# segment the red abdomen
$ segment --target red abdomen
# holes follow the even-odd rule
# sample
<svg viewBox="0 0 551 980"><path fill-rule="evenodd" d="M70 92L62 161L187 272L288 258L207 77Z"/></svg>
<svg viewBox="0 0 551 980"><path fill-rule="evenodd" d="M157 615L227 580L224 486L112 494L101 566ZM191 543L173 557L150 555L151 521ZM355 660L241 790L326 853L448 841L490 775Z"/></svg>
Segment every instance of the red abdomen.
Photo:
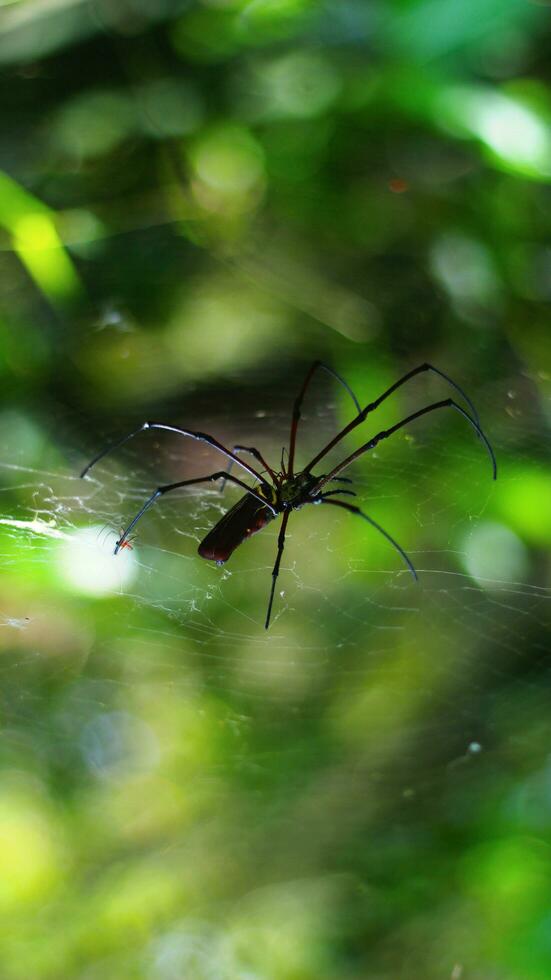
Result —
<svg viewBox="0 0 551 980"><path fill-rule="evenodd" d="M271 510L250 494L246 494L231 510L227 512L203 540L198 547L198 553L201 557L221 563L226 562L235 549L245 540L265 527L275 516Z"/></svg>

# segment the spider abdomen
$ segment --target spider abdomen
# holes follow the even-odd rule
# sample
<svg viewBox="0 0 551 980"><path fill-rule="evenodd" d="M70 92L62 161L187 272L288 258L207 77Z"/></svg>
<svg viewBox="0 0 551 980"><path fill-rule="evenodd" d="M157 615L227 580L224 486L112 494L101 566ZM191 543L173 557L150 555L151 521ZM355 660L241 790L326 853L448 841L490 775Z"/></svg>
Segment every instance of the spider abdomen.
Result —
<svg viewBox="0 0 551 980"><path fill-rule="evenodd" d="M257 499L250 494L246 494L221 519L199 544L198 554L203 558L221 563L226 562L235 549L245 540L263 529L275 516L271 509L259 503Z"/></svg>

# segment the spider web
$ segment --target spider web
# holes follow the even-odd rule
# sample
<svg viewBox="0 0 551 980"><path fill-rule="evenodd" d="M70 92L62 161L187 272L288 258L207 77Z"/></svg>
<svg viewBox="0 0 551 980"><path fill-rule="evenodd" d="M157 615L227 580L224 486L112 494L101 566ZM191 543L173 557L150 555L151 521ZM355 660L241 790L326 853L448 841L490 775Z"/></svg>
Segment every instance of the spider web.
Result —
<svg viewBox="0 0 551 980"><path fill-rule="evenodd" d="M530 767L501 806L522 808L520 823L537 833L546 813L551 595L544 557L495 504L498 491L506 498L524 488L524 462L539 479L547 470L537 462L544 428L531 383L519 381L514 400L510 382L471 393L497 453L500 480L494 486L485 450L455 413L436 412L427 424L386 443L349 469L360 504L396 537L414 562L420 581L413 582L398 553L372 528L334 507L308 506L291 515L271 629L263 628L278 531L277 520L241 546L223 569L196 556L197 544L240 493L204 485L164 497L139 522L132 548L113 556L114 541L157 484L211 472L221 465L217 453L189 440L143 434L79 480L79 470L112 433L93 433L93 444L62 459L53 441L47 453L59 463L40 470L25 463L16 434L1 466L7 500L16 495L20 505L1 517L3 573L9 582L44 576L44 596L6 584L2 601L0 638L7 652L0 667L3 697L2 750L9 787L25 758L30 772L54 774L97 821L101 853L106 839L149 859L162 871L167 853L180 881L189 855L194 883L194 852L216 878L228 847L254 855L228 893L251 890L228 925L218 926L208 901L204 920L176 910L172 921L155 927L136 955L152 980L185 975L247 980L271 975L245 967L239 937L257 915L270 923L279 908L312 907L316 923L326 900L333 910L358 901L359 859L370 881L393 870L402 850L416 862L420 846L442 821L456 834L468 833L507 788L508 770L516 764ZM289 382L284 409L270 409L272 391L264 390L261 410L203 413L200 427L226 443L254 444L274 463L287 439L294 386ZM350 406L321 385L310 399L301 430L298 461L305 462L349 417ZM447 976L459 977L470 955L454 938L443 956ZM383 939L371 954L395 965L411 955ZM405 402L416 406L435 389L419 383ZM184 817L170 802L184 783L186 795ZM54 925L62 913L54 901L46 914ZM258 937L253 927L248 949L253 962ZM131 431L135 420L122 420L118 432ZM170 418L197 428L198 418ZM407 976L422 975L415 962Z"/></svg>
<svg viewBox="0 0 551 980"><path fill-rule="evenodd" d="M113 433L94 433L94 444L68 464L42 471L25 465L14 445L2 465L4 482L21 501L15 512L2 516L8 570L20 562L54 568L64 588L91 601L114 603L117 638L131 644L133 655L161 668L165 651L172 684L189 684L189 665L195 665L204 684L244 703L296 703L302 712L335 683L346 692L370 689L389 677L397 699L414 684L430 709L423 721L401 719L401 731L436 737L445 723L440 712L433 731L430 720L438 706L455 706L448 723L457 727L457 756L485 743L476 692L508 679L537 691L537 670L545 667L546 650L542 641L551 621L551 592L539 564L506 521L496 520L490 466L483 449L468 430L457 443L449 438L449 426L461 423L442 411L429 424L392 439L349 470L360 505L395 537L410 555L420 579L414 584L397 553L375 531L353 516L325 506L306 507L291 516L270 631L263 627L278 530L277 520L237 550L223 569L198 558L197 543L238 497L239 491L202 485L162 498L138 524L133 544L114 558L112 551L120 532L158 484L211 472L221 465L213 450L188 440L142 435L96 467L85 481L76 476L85 459ZM251 416L226 412L202 418L200 427L224 441L256 445L275 463L288 436L288 412L266 409ZM299 460L304 461L342 425L349 408L330 398L322 384L306 409L299 436ZM514 436L528 459L541 438L542 425L527 385L525 403L515 395ZM491 433L499 464L500 486L514 486L519 477L510 464L510 415L505 410ZM10 631L39 631L40 614L16 604L3 610L2 625ZM512 395L505 384L474 396L483 420L497 400L507 411ZM362 441L379 427L372 420L363 426ZM174 650L182 650L181 675L173 663ZM428 386L417 385L412 397L421 399ZM5 669L20 671L20 661ZM333 454L342 459L342 444Z"/></svg>

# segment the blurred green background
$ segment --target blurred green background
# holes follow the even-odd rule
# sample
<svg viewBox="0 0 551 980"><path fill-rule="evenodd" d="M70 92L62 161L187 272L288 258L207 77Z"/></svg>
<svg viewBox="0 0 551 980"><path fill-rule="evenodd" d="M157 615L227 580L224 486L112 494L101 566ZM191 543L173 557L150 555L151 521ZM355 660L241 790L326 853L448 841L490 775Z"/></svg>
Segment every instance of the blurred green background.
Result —
<svg viewBox="0 0 551 980"><path fill-rule="evenodd" d="M517 0L1 0L0 293L2 479L0 613L0 976L5 980L547 980L551 975L550 356L547 303L551 294L549 4ZM288 437L291 405L311 360L321 358L343 374L364 405L405 372L428 358L462 384L474 401L498 457L499 480L493 485L488 458L463 418L444 411L425 416L350 468L361 503L408 551L420 574L415 585L394 550L362 521L332 508L307 508L291 517L270 632L263 630L278 524L240 547L223 569L196 556L197 543L239 493L203 486L164 499L140 522L132 548L111 556L117 536L155 486L220 469L220 457L204 445L147 432L79 480L81 467L111 438L151 417L210 432L225 443L256 444L276 466ZM352 401L332 379L320 373L308 393L297 453L302 465L351 418ZM424 375L403 388L330 458L337 460L382 427L449 392L443 381Z"/></svg>

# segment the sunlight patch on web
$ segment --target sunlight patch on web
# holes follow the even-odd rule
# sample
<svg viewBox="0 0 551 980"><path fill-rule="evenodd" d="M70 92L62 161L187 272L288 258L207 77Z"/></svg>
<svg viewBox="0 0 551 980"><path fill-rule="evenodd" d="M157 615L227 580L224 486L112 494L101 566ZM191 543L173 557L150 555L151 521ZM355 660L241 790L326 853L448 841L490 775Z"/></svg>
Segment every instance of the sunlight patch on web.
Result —
<svg viewBox="0 0 551 980"><path fill-rule="evenodd" d="M114 556L113 552L117 533L111 531L106 534L105 527L93 526L88 528L79 529L63 544L58 556L58 567L63 579L74 591L94 596L103 596L119 591L132 583L136 577L138 564L133 552L125 548L120 555Z"/></svg>
<svg viewBox="0 0 551 980"><path fill-rule="evenodd" d="M56 526L55 520L46 522L38 518L31 520L27 520L11 518L0 518L0 524L9 527L28 531L32 533L63 540L68 540L67 534Z"/></svg>

